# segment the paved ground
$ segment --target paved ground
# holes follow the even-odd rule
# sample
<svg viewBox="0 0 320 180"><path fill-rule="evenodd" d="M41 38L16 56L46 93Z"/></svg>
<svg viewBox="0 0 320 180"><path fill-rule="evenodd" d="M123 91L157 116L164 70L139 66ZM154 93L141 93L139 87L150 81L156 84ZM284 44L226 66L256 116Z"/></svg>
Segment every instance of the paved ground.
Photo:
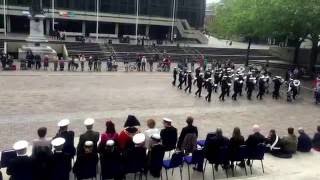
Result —
<svg viewBox="0 0 320 180"><path fill-rule="evenodd" d="M288 103L283 99L275 101L269 95L262 101L254 100L250 102L243 97L236 102L229 99L225 102L218 101L218 95L214 94L212 103L207 103L203 99L195 98L193 94L186 94L170 85L171 75L166 73L131 73L117 72L113 73L47 72L38 72L29 71L25 72L0 72L0 150L10 148L13 143L19 139L31 140L36 138L36 128L43 126L49 127L48 136L53 136L57 129L56 125L57 121L63 118L70 118L72 122L70 128L74 130L78 136L84 129L83 120L88 117L92 117L96 119L95 129L101 132L104 130L105 119L111 119L116 123L116 127L119 132L128 114L135 114L143 125L142 129L146 128L145 123L148 118L155 118L158 122L157 126L161 128L161 117L168 117L174 119L174 125L180 130L185 124L186 117L190 115L195 118L195 125L199 128L200 138L204 138L207 132L213 131L218 127L222 127L226 135L230 136L234 127L239 126L246 137L251 131L251 126L256 123L261 125L264 135L272 128L276 128L280 135L284 135L287 127L292 126L296 128L303 126L311 136L316 126L320 124L319 107L312 103L312 96L310 92L303 90L302 94L296 102ZM266 167L268 173L260 179L281 179L278 175L290 175L290 179L316 179L317 172L312 172L312 167L320 162L319 154L315 155L297 155L298 159L293 161L301 165L292 164L287 160L282 160L274 164L274 158L268 157ZM307 178L300 178L291 174L294 173ZM298 169L305 164L306 170ZM206 175L210 180L211 170ZM289 170L279 170L284 166ZM296 168L290 170L291 166ZM219 177L224 177L222 173Z"/></svg>

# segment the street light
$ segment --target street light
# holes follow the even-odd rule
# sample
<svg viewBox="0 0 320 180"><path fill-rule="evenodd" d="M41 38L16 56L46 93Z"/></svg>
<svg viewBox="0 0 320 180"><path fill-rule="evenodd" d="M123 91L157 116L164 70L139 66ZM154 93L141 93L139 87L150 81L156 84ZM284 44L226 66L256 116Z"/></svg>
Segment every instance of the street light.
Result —
<svg viewBox="0 0 320 180"><path fill-rule="evenodd" d="M174 35L174 29L175 19L176 5L176 0L173 0L173 4L172 15L173 13L172 17L171 32L171 41L173 41Z"/></svg>
<svg viewBox="0 0 320 180"><path fill-rule="evenodd" d="M139 17L139 0L136 0L136 43L138 43L138 31Z"/></svg>
<svg viewBox="0 0 320 180"><path fill-rule="evenodd" d="M3 15L4 29L4 35L6 38L7 34L7 29L6 14L6 0L3 0Z"/></svg>
<svg viewBox="0 0 320 180"><path fill-rule="evenodd" d="M55 28L55 16L54 18L55 10L55 0L52 0L52 29L54 32Z"/></svg>
<svg viewBox="0 0 320 180"><path fill-rule="evenodd" d="M96 42L98 42L99 34L98 36L99 32L99 0L96 0Z"/></svg>

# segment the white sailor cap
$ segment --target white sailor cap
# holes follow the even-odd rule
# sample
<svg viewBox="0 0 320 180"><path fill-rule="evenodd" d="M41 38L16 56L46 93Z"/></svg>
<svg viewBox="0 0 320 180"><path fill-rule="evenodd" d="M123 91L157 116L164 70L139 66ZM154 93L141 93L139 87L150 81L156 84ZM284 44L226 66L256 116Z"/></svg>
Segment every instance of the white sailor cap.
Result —
<svg viewBox="0 0 320 180"><path fill-rule="evenodd" d="M152 139L156 140L160 140L161 138L160 134L158 133L154 133L156 134L152 134L151 137Z"/></svg>
<svg viewBox="0 0 320 180"><path fill-rule="evenodd" d="M93 141L85 141L85 144L83 144L87 147L89 147L93 146Z"/></svg>
<svg viewBox="0 0 320 180"><path fill-rule="evenodd" d="M177 69L177 67L174 67L174 69Z"/></svg>
<svg viewBox="0 0 320 180"><path fill-rule="evenodd" d="M13 149L17 151L20 150L26 149L28 146L28 142L24 140L20 140L22 141L17 141L15 144L14 142Z"/></svg>
<svg viewBox="0 0 320 180"><path fill-rule="evenodd" d="M62 127L66 126L70 124L70 120L68 119L63 119L58 122L58 127Z"/></svg>
<svg viewBox="0 0 320 180"><path fill-rule="evenodd" d="M163 121L168 122L170 122L171 124L172 120L168 118L163 118Z"/></svg>
<svg viewBox="0 0 320 180"><path fill-rule="evenodd" d="M192 73L192 71L188 71L188 73Z"/></svg>
<svg viewBox="0 0 320 180"><path fill-rule="evenodd" d="M213 79L212 78L208 78L209 81Z"/></svg>
<svg viewBox="0 0 320 180"><path fill-rule="evenodd" d="M275 76L275 78L279 79L283 78L280 76Z"/></svg>
<svg viewBox="0 0 320 180"><path fill-rule="evenodd" d="M146 138L144 134L143 133L139 133L133 136L133 140L134 144L142 144L145 140Z"/></svg>
<svg viewBox="0 0 320 180"><path fill-rule="evenodd" d="M205 74L201 73L198 75L202 76Z"/></svg>
<svg viewBox="0 0 320 180"><path fill-rule="evenodd" d="M60 137L56 138L51 141L52 146L56 147L59 146L63 145L65 143L65 139Z"/></svg>
<svg viewBox="0 0 320 180"><path fill-rule="evenodd" d="M114 140L109 140L106 142L106 146L113 146L115 144Z"/></svg>
<svg viewBox="0 0 320 180"><path fill-rule="evenodd" d="M89 126L94 124L95 120L92 118L87 118L86 120L85 118L84 124L85 126Z"/></svg>

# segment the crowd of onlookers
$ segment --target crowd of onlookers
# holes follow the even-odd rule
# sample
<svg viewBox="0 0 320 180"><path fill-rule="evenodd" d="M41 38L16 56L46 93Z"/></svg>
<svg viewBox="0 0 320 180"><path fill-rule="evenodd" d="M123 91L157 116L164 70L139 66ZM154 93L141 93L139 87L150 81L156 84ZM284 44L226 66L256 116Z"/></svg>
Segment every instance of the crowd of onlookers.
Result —
<svg viewBox="0 0 320 180"><path fill-rule="evenodd" d="M101 175L103 179L113 178L118 179L123 179L127 173L139 173L139 175L147 175L148 171L153 177L160 177L162 168L170 168L168 161L164 161L165 153L173 151L172 160L175 153L179 153L185 156L196 152L200 155L195 163L194 170L202 172L204 171L203 165L206 158L211 164L222 149L227 152L228 161L215 164L215 169L218 170L220 164L223 169L233 168L236 166L242 167L251 166L250 158L238 160L237 155L242 147L245 146L248 152L253 151L258 146L262 144L266 152L270 152L273 155L282 158L289 158L298 151L303 152L308 152L313 148L320 152L320 125L312 139L304 131L302 127L297 130L299 135L295 135L294 128L288 128L288 134L280 139L275 130L271 130L267 137L260 133L260 128L257 124L253 126L253 132L246 140L241 133L240 128L235 127L231 138L224 136L221 128L217 128L215 132L208 133L205 140L198 140L198 131L197 127L193 125L194 120L191 116L186 119L187 125L183 128L178 137L178 131L173 125L173 121L168 118L163 118L163 129L156 128L156 121L150 118L147 122L147 129L143 132L140 128L141 124L135 116L129 115L121 131L117 132L114 124L110 119L105 122L106 128L105 132L100 133L93 130L95 119L89 118L84 121L87 131L80 135L79 141L77 147L74 146L74 141L75 133L67 128L71 120L65 119L58 122L59 130L52 140L46 138L47 129L43 126L37 130L39 138L32 142L32 152L31 157L27 155L28 141L18 141L13 146L14 152L17 156L11 158L7 166L7 173L13 180L68 180L72 170L77 179L83 179L95 177L97 173L98 162L100 163ZM2 159L6 158L4 152L2 152Z"/></svg>

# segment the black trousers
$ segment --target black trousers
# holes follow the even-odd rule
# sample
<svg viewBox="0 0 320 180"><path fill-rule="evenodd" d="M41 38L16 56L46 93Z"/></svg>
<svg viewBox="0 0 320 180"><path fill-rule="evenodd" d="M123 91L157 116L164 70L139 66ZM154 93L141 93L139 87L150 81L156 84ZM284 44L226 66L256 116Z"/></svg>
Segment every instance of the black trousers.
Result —
<svg viewBox="0 0 320 180"><path fill-rule="evenodd" d="M191 93L192 83L188 83L187 88L186 86L185 91L186 93L188 89L190 94Z"/></svg>
<svg viewBox="0 0 320 180"><path fill-rule="evenodd" d="M201 97L202 87L203 86L198 86L198 90L196 91L195 95L199 95L197 96Z"/></svg>
<svg viewBox="0 0 320 180"><path fill-rule="evenodd" d="M209 90L207 96L205 98L208 102L212 102L211 101L212 90Z"/></svg>
<svg viewBox="0 0 320 180"><path fill-rule="evenodd" d="M183 86L184 81L179 81L179 83L178 88L181 89L182 89L182 84Z"/></svg>
<svg viewBox="0 0 320 180"><path fill-rule="evenodd" d="M254 90L248 89L247 92L247 99L250 100L251 100L252 95L252 91Z"/></svg>
<svg viewBox="0 0 320 180"><path fill-rule="evenodd" d="M273 93L273 97L274 99L278 99L280 96L280 94L279 89L274 89Z"/></svg>
<svg viewBox="0 0 320 180"><path fill-rule="evenodd" d="M222 90L220 95L219 98L220 99L223 101L225 100L225 95L226 95L228 91L226 90Z"/></svg>
<svg viewBox="0 0 320 180"><path fill-rule="evenodd" d="M258 97L261 101L262 100L265 93L264 91L259 91L257 95L257 99Z"/></svg>
<svg viewBox="0 0 320 180"><path fill-rule="evenodd" d="M176 77L174 77L173 80L172 85L175 86L176 84Z"/></svg>
<svg viewBox="0 0 320 180"><path fill-rule="evenodd" d="M234 100L237 100L237 96L239 92L238 91L234 91L234 95L233 93L232 98Z"/></svg>

